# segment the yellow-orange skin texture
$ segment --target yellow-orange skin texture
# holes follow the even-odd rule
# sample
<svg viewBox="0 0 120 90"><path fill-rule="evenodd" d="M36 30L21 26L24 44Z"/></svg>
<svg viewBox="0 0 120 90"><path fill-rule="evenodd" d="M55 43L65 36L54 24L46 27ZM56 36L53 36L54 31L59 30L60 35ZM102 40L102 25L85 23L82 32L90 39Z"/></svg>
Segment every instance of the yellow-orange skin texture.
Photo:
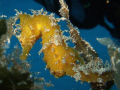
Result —
<svg viewBox="0 0 120 90"><path fill-rule="evenodd" d="M80 63L83 64L84 64L83 60L81 58L75 50L66 45L64 38L61 36L63 36L59 26L56 21L52 16L48 15L33 15L33 16L25 14L21 14L19 15L20 21L20 25L21 33L19 37L18 38L21 44L22 48L23 48L22 53L20 57L21 60L26 60L29 53L29 52L33 46L36 41L41 37L42 39L42 43L43 47L42 50L44 54L44 59L43 59L46 63L47 64L47 68L49 68L51 73L56 77L60 77L64 75L74 76L77 72L73 71L73 67L77 65L76 61L79 60ZM97 82L98 77L99 78L102 78L104 83L105 82L113 79L113 73L111 72L106 72L100 75L97 73L90 72L89 75L84 75L86 74L82 72L84 71L80 71L81 75L81 76L80 80L90 82Z"/></svg>
<svg viewBox="0 0 120 90"><path fill-rule="evenodd" d="M49 68L52 74L54 74L55 77L60 77L66 74L71 75L73 76L75 72L72 69L74 64L77 60L81 60L82 64L83 63L82 59L79 56L75 51L75 50L66 45L66 44L63 38L62 37L62 33L60 29L60 27L55 20L56 19L50 19L52 18L51 16L43 15L34 15L34 17L29 15L23 14L21 14L20 16L19 14L20 20L21 33L19 37L20 38L18 38L20 42L23 49L22 53L20 57L21 60L26 60L28 54L31 49L36 41L37 40L42 36L42 43L43 47L46 47L43 50L44 55L44 59L43 59L47 64L47 68ZM56 25L51 25L52 23Z"/></svg>

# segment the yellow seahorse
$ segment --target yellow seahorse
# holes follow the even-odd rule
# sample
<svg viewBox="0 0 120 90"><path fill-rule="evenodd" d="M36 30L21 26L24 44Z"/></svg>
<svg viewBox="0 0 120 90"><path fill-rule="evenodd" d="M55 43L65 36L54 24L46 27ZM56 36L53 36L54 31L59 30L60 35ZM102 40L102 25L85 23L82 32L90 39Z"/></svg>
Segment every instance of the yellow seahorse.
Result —
<svg viewBox="0 0 120 90"><path fill-rule="evenodd" d="M21 60L26 60L27 56L28 56L29 52L33 46L36 41L40 38L42 38L42 51L44 54L44 59L43 59L47 64L47 68L49 68L51 73L56 77L60 77L66 75L73 76L77 75L77 72L74 70L73 69L74 66L78 66L77 65L76 61L78 61L82 64L84 64L84 62L83 60L75 50L67 45L63 37L62 32L60 29L60 27L57 23L57 19L50 15L45 15L41 14L37 15L35 14L31 16L32 15L23 14L19 14L20 22L20 27L21 33L18 38L21 44L22 48L23 48L22 53L20 57ZM103 75L99 75L98 73L92 73L91 71L89 75L87 75L81 71L80 72L81 74L80 79L83 81L96 82L97 80L97 78L102 78L104 82L105 82L112 79L112 73L108 75L108 72Z"/></svg>
<svg viewBox="0 0 120 90"><path fill-rule="evenodd" d="M74 49L71 48L66 44L61 32L60 27L57 23L55 19L51 16L45 15L36 15L32 16L25 14L21 14L20 16L19 14L20 20L21 33L20 36L18 38L21 44L23 49L22 54L20 57L21 60L25 60L27 57L29 52L33 46L37 39L38 40L42 35L42 43L43 47L42 50L44 54L44 59L47 64L47 68L50 68L51 73L52 73L57 77L64 76L62 75L69 74L73 74L73 69L72 71L73 65L77 60L80 60L83 65L83 61L82 60ZM68 68L70 69L66 69L66 67Z"/></svg>

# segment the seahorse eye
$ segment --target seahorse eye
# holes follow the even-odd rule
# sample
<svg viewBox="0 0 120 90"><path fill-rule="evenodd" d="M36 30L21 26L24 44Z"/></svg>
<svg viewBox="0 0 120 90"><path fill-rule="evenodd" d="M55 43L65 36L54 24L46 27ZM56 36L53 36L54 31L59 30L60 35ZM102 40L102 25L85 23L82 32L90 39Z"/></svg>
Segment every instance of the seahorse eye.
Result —
<svg viewBox="0 0 120 90"><path fill-rule="evenodd" d="M23 42L21 39L20 41L21 45Z"/></svg>

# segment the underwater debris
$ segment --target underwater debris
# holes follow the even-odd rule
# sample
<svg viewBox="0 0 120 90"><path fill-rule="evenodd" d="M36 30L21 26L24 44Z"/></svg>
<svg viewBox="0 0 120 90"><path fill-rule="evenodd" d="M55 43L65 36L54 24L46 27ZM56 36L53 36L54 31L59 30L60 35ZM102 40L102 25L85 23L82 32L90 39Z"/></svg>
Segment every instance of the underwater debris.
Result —
<svg viewBox="0 0 120 90"><path fill-rule="evenodd" d="M28 72L29 73L25 72L27 73L22 73L18 71L18 70L13 67L13 68L10 69L12 70L8 70L8 69L4 67L0 67L0 81L1 81L0 85L0 89L5 90L28 90L32 87L34 86L34 82L30 79L29 80L30 73Z"/></svg>
<svg viewBox="0 0 120 90"><path fill-rule="evenodd" d="M12 51L12 53L7 55L7 56L2 53L2 55L0 57L0 89L3 90L34 90L38 89L41 90L45 90L44 87L50 87L54 85L51 82L47 83L43 78L39 77L34 77L33 75L35 74L29 71L31 66L28 62L24 61L20 61L19 58L20 57L15 57L20 55L20 50L16 45L15 50Z"/></svg>
<svg viewBox="0 0 120 90"><path fill-rule="evenodd" d="M60 0L61 8L59 11L61 16L64 17L68 25L68 28L71 30L69 32L72 38L72 41L75 45L76 50L79 51L79 52L84 60L85 63L87 63L92 60L94 60L98 58L98 54L97 53L89 43L81 38L79 34L78 28L73 26L74 25L70 22L69 17L69 12L67 4L62 0Z"/></svg>
<svg viewBox="0 0 120 90"><path fill-rule="evenodd" d="M120 46L116 45L110 38L97 38L97 39L99 42L100 43L103 45L107 46L109 55L110 56L112 65L115 72L114 73L114 79L115 83L120 90L120 79L117 78L120 78L120 68L119 70L120 66Z"/></svg>
<svg viewBox="0 0 120 90"><path fill-rule="evenodd" d="M110 90L110 89L114 83L113 79L112 81L108 81L105 83L90 83L91 85L91 89L94 90Z"/></svg>
<svg viewBox="0 0 120 90"><path fill-rule="evenodd" d="M0 57L0 89L3 90L28 90L32 87L34 86L34 81L30 79L30 74L31 74L28 70L29 67L24 66L26 65L26 62L23 62L25 63L19 61L18 59L19 58L15 56L18 55L19 55L19 49L17 48L12 52L13 53L9 55L6 57L1 51L0 53L2 53Z"/></svg>

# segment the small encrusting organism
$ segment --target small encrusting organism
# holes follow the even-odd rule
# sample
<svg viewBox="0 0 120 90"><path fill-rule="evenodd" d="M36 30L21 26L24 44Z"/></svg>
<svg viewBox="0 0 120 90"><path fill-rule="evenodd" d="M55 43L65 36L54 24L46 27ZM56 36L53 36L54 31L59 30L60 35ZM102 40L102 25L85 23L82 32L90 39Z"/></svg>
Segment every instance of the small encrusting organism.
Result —
<svg viewBox="0 0 120 90"><path fill-rule="evenodd" d="M31 15L26 13L18 12L17 10L17 13L15 17L17 17L17 19L20 19L20 24L14 25L17 27L14 29L14 33L18 39L23 49L20 58L22 60L26 60L30 50L31 50L36 41L40 38L42 38L42 48L39 53L43 52L44 53L44 57L43 59L46 63L47 68L49 68L51 74L58 78L64 76L64 75L68 75L72 77L77 81L79 80L89 82L94 84L95 83L99 83L95 85L98 86L102 89L101 85L105 87L104 88L106 87L108 82L111 81L113 81L113 75L114 71L110 64L106 61L105 65L102 60L98 57L98 55L95 51L90 45L89 43L81 38L77 29L72 24L69 19L69 12L67 4L62 0L59 0L61 5L60 13L62 17L60 18L56 18L52 15L54 14L47 15L47 13L45 12L41 12L44 10L43 9L36 11L38 10L31 10L33 14L34 15ZM70 33L72 40L76 47L74 48L69 47L66 43L66 37L65 39L60 28L60 24L59 26L58 23L60 20L65 20L67 23L70 30Z"/></svg>

